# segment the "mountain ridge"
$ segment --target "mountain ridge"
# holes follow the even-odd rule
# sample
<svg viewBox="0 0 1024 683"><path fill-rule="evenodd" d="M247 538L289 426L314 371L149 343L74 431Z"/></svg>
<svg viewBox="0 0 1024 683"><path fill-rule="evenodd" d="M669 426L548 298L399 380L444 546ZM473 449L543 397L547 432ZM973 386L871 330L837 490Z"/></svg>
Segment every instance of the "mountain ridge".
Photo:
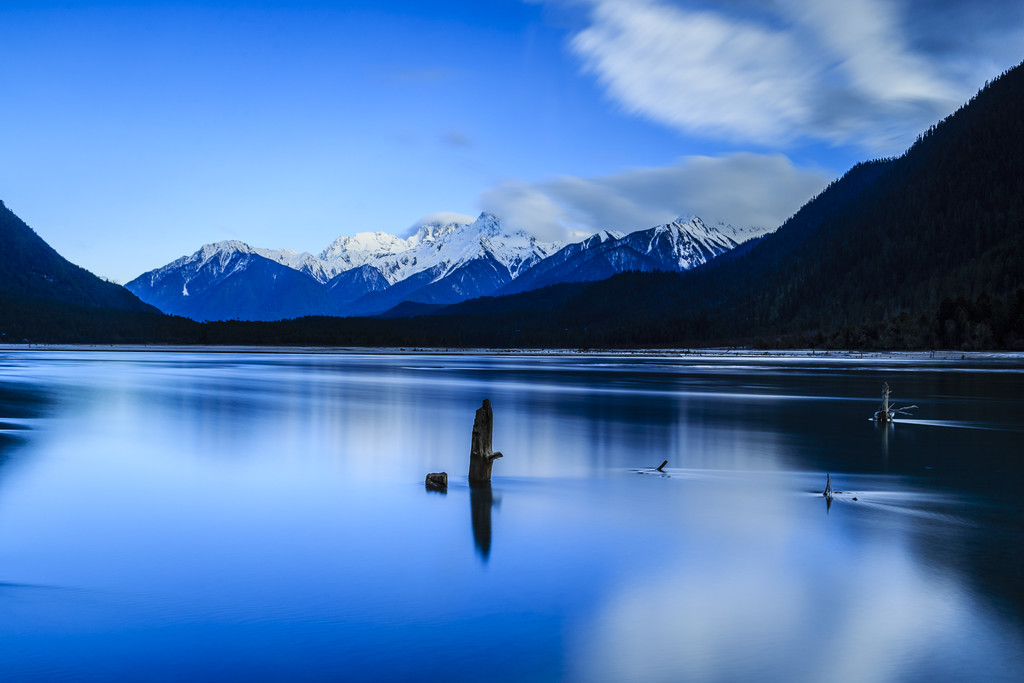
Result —
<svg viewBox="0 0 1024 683"><path fill-rule="evenodd" d="M262 249L233 239L205 245L198 251L134 278L126 287L165 312L201 320L234 319L264 320L316 315L378 315L402 303L451 304L501 291L523 278L556 253L580 254L574 261L550 272L537 286L547 285L552 278L575 281L600 279L625 270L679 270L695 266L736 246L734 241L695 217L627 234L603 231L574 245L542 242L524 231L507 229L495 215L485 212L472 222L456 217L421 222L409 237L403 238L381 232L365 232L337 238L317 256L283 249ZM307 282L279 268L289 269L321 284L325 291L319 293ZM282 299L289 294L305 298L289 308ZM222 293L228 289L243 297L235 304ZM261 289L267 290L262 311L259 302ZM204 298L217 300L216 305L198 300ZM594 247L600 249L591 254L582 254ZM616 242L614 249L604 242Z"/></svg>

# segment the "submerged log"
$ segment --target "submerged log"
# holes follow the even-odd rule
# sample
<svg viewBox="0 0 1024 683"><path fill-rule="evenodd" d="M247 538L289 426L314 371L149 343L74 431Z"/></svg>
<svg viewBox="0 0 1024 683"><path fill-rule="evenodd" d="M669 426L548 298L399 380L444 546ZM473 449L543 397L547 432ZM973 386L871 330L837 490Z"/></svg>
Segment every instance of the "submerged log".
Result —
<svg viewBox="0 0 1024 683"><path fill-rule="evenodd" d="M660 472L664 472L664 467L668 464L668 460L664 460L662 464L656 468L656 471Z"/></svg>
<svg viewBox="0 0 1024 683"><path fill-rule="evenodd" d="M446 472L442 472L438 473L427 473L425 480L425 485L427 489L436 491L445 492L447 491L448 478Z"/></svg>
<svg viewBox="0 0 1024 683"><path fill-rule="evenodd" d="M503 457L501 453L492 451L493 414L489 399L484 399L481 408L477 409L473 426L469 470L468 478L471 485L490 482L492 466L495 459Z"/></svg>

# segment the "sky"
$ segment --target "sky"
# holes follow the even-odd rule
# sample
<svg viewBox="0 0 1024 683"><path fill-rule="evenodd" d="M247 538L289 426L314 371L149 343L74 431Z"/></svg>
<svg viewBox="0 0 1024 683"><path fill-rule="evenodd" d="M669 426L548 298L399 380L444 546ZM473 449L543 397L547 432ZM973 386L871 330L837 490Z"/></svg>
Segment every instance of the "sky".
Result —
<svg viewBox="0 0 1024 683"><path fill-rule="evenodd" d="M274 1L208 2L0 0L0 199L67 259L121 284L216 240L239 239L253 246L318 253L337 237L370 230L402 235L432 213L490 213L552 241L606 229L631 231L690 214L739 226L775 227L857 161L899 155L929 126L956 110L987 82L1024 59L1024 3L1014 0L676 0Z"/></svg>

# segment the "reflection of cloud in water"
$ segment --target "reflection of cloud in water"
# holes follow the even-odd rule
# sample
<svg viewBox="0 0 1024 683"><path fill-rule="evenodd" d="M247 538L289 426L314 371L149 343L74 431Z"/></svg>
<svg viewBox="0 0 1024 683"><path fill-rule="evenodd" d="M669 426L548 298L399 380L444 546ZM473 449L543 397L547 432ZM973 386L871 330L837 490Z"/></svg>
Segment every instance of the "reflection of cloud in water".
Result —
<svg viewBox="0 0 1024 683"><path fill-rule="evenodd" d="M885 681L919 675L927 679L933 654L963 648L961 614L971 611L961 586L921 570L893 544L874 553L860 556L833 552L800 553L798 567L791 552L759 555L757 569L736 558L719 566L703 558L692 563L685 561L623 587L608 600L601 612L580 636L571 659L571 677L580 680L812 680L825 676L828 680ZM969 672L974 663L1000 660L992 657L1006 641L994 624L988 623L989 634L972 636L970 645L989 644L963 654ZM814 543L814 539L803 538L798 543Z"/></svg>

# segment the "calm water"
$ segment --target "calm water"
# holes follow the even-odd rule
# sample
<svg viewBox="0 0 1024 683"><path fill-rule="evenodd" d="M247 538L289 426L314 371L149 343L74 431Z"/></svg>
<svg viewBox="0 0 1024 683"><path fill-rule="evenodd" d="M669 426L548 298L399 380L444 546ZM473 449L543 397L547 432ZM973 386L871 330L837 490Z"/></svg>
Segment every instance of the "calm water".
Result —
<svg viewBox="0 0 1024 683"><path fill-rule="evenodd" d="M0 351L0 667L4 680L783 680L1024 680L1024 372L1019 362L917 362L799 359L123 352ZM473 412L485 396L494 404L496 462L491 490L470 490L465 480ZM896 403L917 403L913 418L885 429L869 422L883 381L891 383ZM444 469L452 478L447 495L425 491L423 476ZM828 471L839 494L829 508L820 494ZM667 458L666 476L648 471Z"/></svg>

